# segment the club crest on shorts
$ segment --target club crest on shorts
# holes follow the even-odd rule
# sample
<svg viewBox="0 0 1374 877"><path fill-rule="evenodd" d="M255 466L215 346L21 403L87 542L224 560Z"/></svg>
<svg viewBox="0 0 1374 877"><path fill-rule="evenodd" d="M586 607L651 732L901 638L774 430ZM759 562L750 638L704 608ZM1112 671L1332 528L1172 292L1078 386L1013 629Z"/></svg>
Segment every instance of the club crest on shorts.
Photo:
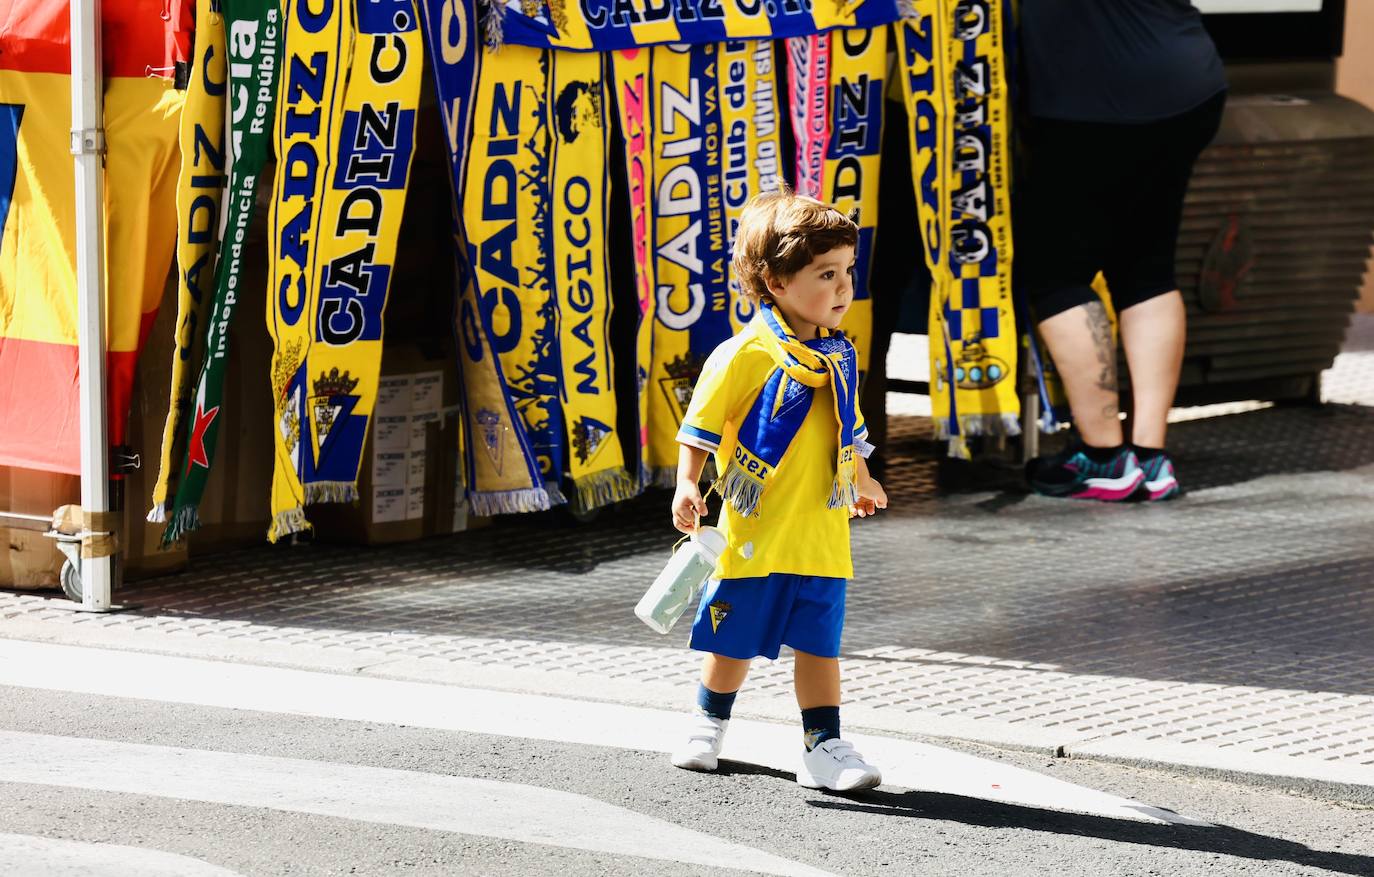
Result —
<svg viewBox="0 0 1374 877"><path fill-rule="evenodd" d="M718 632L718 628L728 615L732 608L731 604L720 599L709 604L710 617L712 625L713 633Z"/></svg>

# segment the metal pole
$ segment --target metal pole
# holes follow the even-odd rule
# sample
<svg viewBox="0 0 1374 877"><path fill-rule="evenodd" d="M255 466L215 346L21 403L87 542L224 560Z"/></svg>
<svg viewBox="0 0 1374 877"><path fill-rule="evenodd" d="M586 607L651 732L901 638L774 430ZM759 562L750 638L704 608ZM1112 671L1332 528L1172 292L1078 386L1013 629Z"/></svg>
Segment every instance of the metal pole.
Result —
<svg viewBox="0 0 1374 877"><path fill-rule="evenodd" d="M81 414L81 504L89 516L98 512L97 519L106 518L110 505L108 417L106 383L106 324L104 278L103 203L104 192L103 167L104 141L102 93L103 71L100 41L100 0L71 0L72 151L75 157L76 231L76 270L78 293L79 347L79 387ZM115 566L113 556L81 558L82 608L89 611L109 611ZM85 529L106 530L107 524L87 524Z"/></svg>
<svg viewBox="0 0 1374 877"><path fill-rule="evenodd" d="M1040 411L1040 397L1038 388L1033 385L1023 393L1022 408L1023 464L1039 455L1039 449L1040 431L1039 427Z"/></svg>

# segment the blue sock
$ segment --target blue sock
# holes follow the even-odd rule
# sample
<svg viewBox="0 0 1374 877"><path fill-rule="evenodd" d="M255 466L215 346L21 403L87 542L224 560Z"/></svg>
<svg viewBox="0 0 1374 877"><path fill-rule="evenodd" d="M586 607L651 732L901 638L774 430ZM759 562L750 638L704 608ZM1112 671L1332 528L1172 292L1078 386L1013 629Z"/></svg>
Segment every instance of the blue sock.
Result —
<svg viewBox="0 0 1374 877"><path fill-rule="evenodd" d="M806 750L810 751L826 740L840 738L840 708L835 705L803 709L801 713Z"/></svg>
<svg viewBox="0 0 1374 877"><path fill-rule="evenodd" d="M708 715L723 720L730 720L732 708L738 692L718 693L710 690L704 684L700 684L697 696L697 705Z"/></svg>

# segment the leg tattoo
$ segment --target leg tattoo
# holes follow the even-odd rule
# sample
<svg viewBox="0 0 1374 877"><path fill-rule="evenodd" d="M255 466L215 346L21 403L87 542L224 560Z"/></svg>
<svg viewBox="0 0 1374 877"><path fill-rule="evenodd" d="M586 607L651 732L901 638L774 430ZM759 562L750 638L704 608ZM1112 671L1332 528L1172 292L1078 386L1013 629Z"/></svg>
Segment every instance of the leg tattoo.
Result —
<svg viewBox="0 0 1374 877"><path fill-rule="evenodd" d="M1115 346L1113 342L1111 325L1106 313L1105 308L1101 302L1093 302L1084 306L1100 369L1097 381L1098 388L1111 394L1111 402L1103 407L1103 416L1114 419L1119 415L1117 373L1117 360Z"/></svg>

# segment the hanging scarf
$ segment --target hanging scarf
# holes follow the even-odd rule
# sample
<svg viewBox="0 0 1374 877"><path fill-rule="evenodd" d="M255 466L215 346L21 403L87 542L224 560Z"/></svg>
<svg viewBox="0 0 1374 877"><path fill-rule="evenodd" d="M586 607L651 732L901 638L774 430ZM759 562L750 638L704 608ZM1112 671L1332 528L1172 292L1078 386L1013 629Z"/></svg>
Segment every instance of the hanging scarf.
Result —
<svg viewBox="0 0 1374 877"><path fill-rule="evenodd" d="M552 140L552 251L550 260L557 297L562 374L562 414L566 426L571 474L580 508L589 509L632 497L638 492L638 480L625 471L624 455L616 429L617 414L609 330L611 310L608 248L604 234L609 217L608 125L604 118L605 97L603 57L592 53L552 52L547 105L553 109Z"/></svg>
<svg viewBox="0 0 1374 877"><path fill-rule="evenodd" d="M601 51L620 50L659 44L707 44L743 38L772 39L812 34L840 27L875 28L894 22L909 10L909 0L839 0L835 2L812 2L805 0L700 0L691 3L678 0L648 0L632 3L615 0L489 0L485 21L488 41L497 46L503 42L541 47Z"/></svg>
<svg viewBox="0 0 1374 877"><path fill-rule="evenodd" d="M677 452L676 434L689 406L692 388L709 353L732 334L726 220L723 204L724 163L717 45L659 47L618 53L614 61L622 122L627 142L635 260L641 308L639 348L642 474L651 483L670 487L676 476ZM742 156L752 155L747 132Z"/></svg>
<svg viewBox="0 0 1374 877"><path fill-rule="evenodd" d="M938 435L950 441L950 455L968 457L966 437L987 434L1017 435L1019 404L1014 379L1017 350L1010 286L1011 248L1009 203L1008 102L1005 74L1003 5L970 7L947 0L917 0L918 19L897 25L904 94L908 106L914 184L927 262L933 276L930 312L931 400Z"/></svg>
<svg viewBox="0 0 1374 877"><path fill-rule="evenodd" d="M655 97L650 65L653 50L633 49L614 54L612 59L613 83L624 142L631 217L631 239L639 317L636 344L637 409L639 429L640 485L656 482L656 474L648 466L651 433L648 414L650 402L649 383L653 357L653 320L651 314L654 287L654 263L649 254L651 242L649 227L653 214L654 153L651 147L654 125L650 107Z"/></svg>
<svg viewBox="0 0 1374 877"><path fill-rule="evenodd" d="M272 520L267 534L270 541L311 528L301 508L306 500L300 476L312 451L309 410L311 391L307 362L314 340L319 301L321 243L335 217L326 216L325 194L333 172L333 152L343 121L345 83L352 63L355 22L353 6L345 0L329 0L316 13L305 0L287 0L285 39L286 70L282 80L274 136L277 160L268 225L268 262L271 270L268 291L267 328L275 343L270 376L276 423L274 434L275 457L271 491Z"/></svg>
<svg viewBox="0 0 1374 877"><path fill-rule="evenodd" d="M814 198L821 198L825 183L824 165L829 126L830 34L816 34L787 40L791 119L796 145L795 192Z"/></svg>
<svg viewBox="0 0 1374 877"><path fill-rule="evenodd" d="M382 348L384 311L397 246L412 155L423 65L421 39L413 0L355 0L356 33L347 70L341 61L338 75L345 80L339 125L325 145L332 161L317 171L323 181L313 260L302 269L312 285L301 323L307 355L278 404L287 403L285 441L296 445L289 459L278 453L273 481L271 541L308 528L302 505L358 500L358 470L378 390ZM279 298L279 328L288 312Z"/></svg>
<svg viewBox="0 0 1374 877"><path fill-rule="evenodd" d="M733 253L739 223L745 206L753 195L777 192L783 181L775 44L768 40L739 40L722 44L719 51L719 80L725 172L723 188L727 235L727 251ZM729 271L731 332L735 334L750 322L757 309L752 299L742 294L738 277Z"/></svg>
<svg viewBox="0 0 1374 877"><path fill-rule="evenodd" d="M854 349L840 333L821 329L821 337L801 343L787 325L783 316L771 303L765 302L747 330L763 343L775 365L739 426L738 435L721 481L721 492L725 502L746 518L755 514L772 478L810 410L815 391L830 387L838 436L838 457L827 509L847 507L858 501L855 433L857 382L857 361Z"/></svg>
<svg viewBox="0 0 1374 877"><path fill-rule="evenodd" d="M177 463L185 451L179 440L180 427L192 403L191 377L203 354L203 334L200 329L210 302L206 293L213 283L227 164L225 160L226 47L225 26L217 0L197 0L194 57L181 121L179 138L182 160L176 195L177 217L178 314L175 338L176 348L171 365L170 400L162 437L159 473L153 491L149 522L165 523Z"/></svg>
<svg viewBox="0 0 1374 877"><path fill-rule="evenodd" d="M547 51L511 46L483 56L477 90L476 117L462 208L462 223L474 272L481 318L500 362L507 396L523 425L548 503L564 503L559 484L563 468L564 429L559 394L560 359L557 308L549 264L552 246L548 85L551 60Z"/></svg>
<svg viewBox="0 0 1374 877"><path fill-rule="evenodd" d="M871 268L878 213L879 167L884 117L884 82L887 71L887 27L868 30L849 28L789 40L789 80L792 90L792 119L797 148L797 192L835 206L860 226L855 256L854 299L840 327L855 348L861 377L867 371L872 332Z"/></svg>
<svg viewBox="0 0 1374 877"><path fill-rule="evenodd" d="M504 389L504 378L489 322L485 319L474 281L458 203L466 180L479 65L481 54L473 0L423 0L424 27L449 156L455 264L459 299L455 319L462 399L459 444L467 500L475 514L487 515L548 509L550 502L521 421Z"/></svg>
<svg viewBox="0 0 1374 877"><path fill-rule="evenodd" d="M223 387L228 351L228 332L242 279L244 243L253 214L259 174L268 151L281 55L282 32L281 15L276 0L227 0L223 5L228 45L229 119L228 147L230 167L221 245L215 272L215 295L205 327L205 352L194 394L194 408L189 411L186 462L181 471L174 504L162 539L165 545L199 527L198 509L213 460L218 437L217 416L223 402Z"/></svg>

